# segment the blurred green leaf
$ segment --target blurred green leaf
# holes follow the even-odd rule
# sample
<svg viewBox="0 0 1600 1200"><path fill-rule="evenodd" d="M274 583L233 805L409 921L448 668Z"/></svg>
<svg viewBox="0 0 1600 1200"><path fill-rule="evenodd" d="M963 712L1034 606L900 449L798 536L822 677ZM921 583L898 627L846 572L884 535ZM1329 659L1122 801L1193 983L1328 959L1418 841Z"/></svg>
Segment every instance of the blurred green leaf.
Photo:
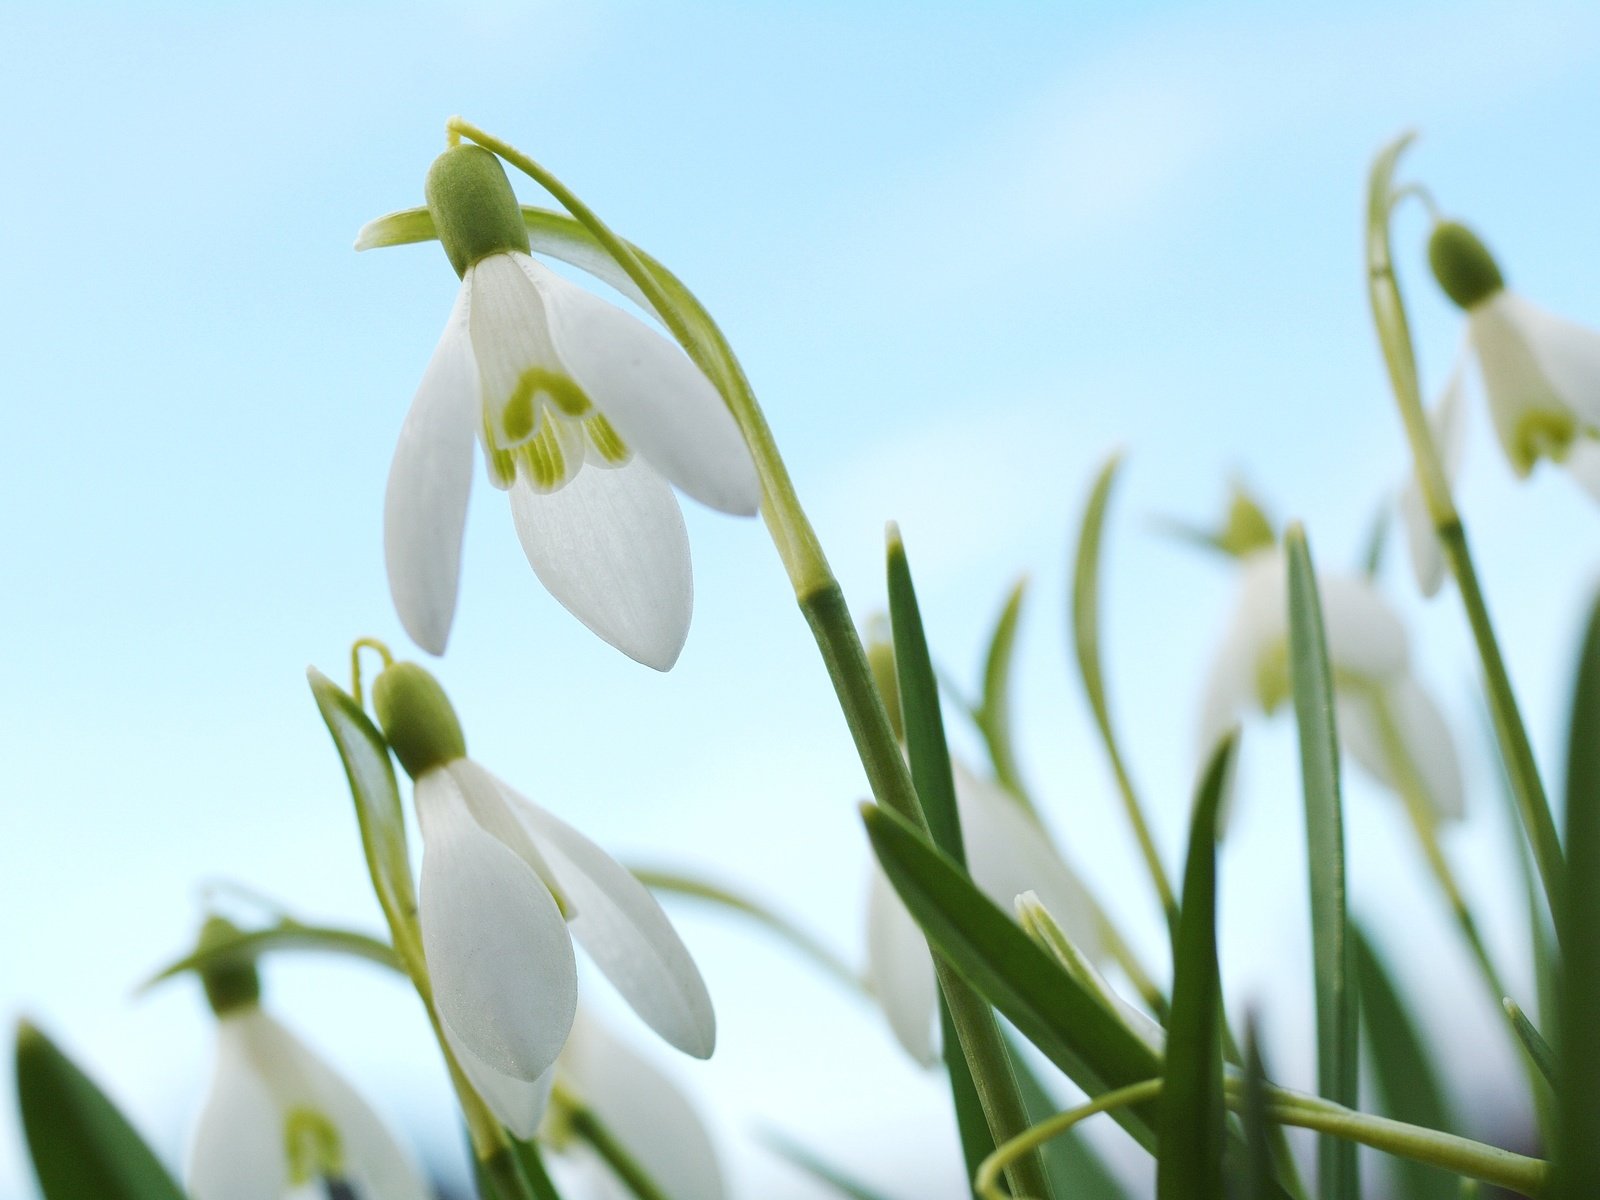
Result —
<svg viewBox="0 0 1600 1200"><path fill-rule="evenodd" d="M24 1020L17 1027L15 1054L17 1093L26 1139L44 1200L184 1200L182 1189L126 1119L92 1081L38 1029Z"/></svg>
<svg viewBox="0 0 1600 1200"><path fill-rule="evenodd" d="M342 760L352 794L369 869L382 906L388 916L409 921L416 911L403 809L387 742L353 698L313 667L307 673L313 695Z"/></svg>
<svg viewBox="0 0 1600 1200"><path fill-rule="evenodd" d="M1557 1043L1560 1049L1560 1075L1557 1088L1558 1132L1551 1195L1558 1200L1589 1200L1600 1195L1600 600L1598 596L1591 610L1578 661L1569 719L1566 772L1566 853L1565 896L1558 915L1563 961L1559 984Z"/></svg>
<svg viewBox="0 0 1600 1200"><path fill-rule="evenodd" d="M1374 579L1380 572L1388 537L1392 499L1386 495L1376 507L1370 522L1361 561L1361 571L1370 579Z"/></svg>
<svg viewBox="0 0 1600 1200"><path fill-rule="evenodd" d="M736 913L765 928L850 990L861 991L865 985L861 975L820 942L793 922L754 899L725 886L694 876L653 868L630 866L630 872L652 891L703 901Z"/></svg>
<svg viewBox="0 0 1600 1200"><path fill-rule="evenodd" d="M1265 1200L1270 1194L1272 1175L1272 1150L1273 1126L1269 1123L1266 1070L1260 1049L1257 1024L1252 1018L1247 1021L1244 1053L1243 1082L1243 1100L1240 1112L1246 1143L1245 1171L1242 1200Z"/></svg>
<svg viewBox="0 0 1600 1200"><path fill-rule="evenodd" d="M866 804L863 817L876 854L893 886L937 950L1043 1054L1090 1096L1158 1076L1160 1069L1156 1056L1015 924L1013 920L985 897L958 866L934 848L907 820L884 808ZM1148 1149L1154 1145L1150 1105L1117 1110L1113 1116Z"/></svg>
<svg viewBox="0 0 1600 1200"><path fill-rule="evenodd" d="M285 918L271 927L241 932L236 937L187 954L163 968L142 985L142 989L189 971L198 971L225 963L254 963L264 955L281 951L314 951L340 954L364 959L403 973L403 967L391 947L385 942L358 932L311 925Z"/></svg>
<svg viewBox="0 0 1600 1200"><path fill-rule="evenodd" d="M1224 1200L1223 1159L1226 1119L1221 1038L1223 1019L1215 926L1217 817L1235 744L1231 736L1218 747L1204 775L1193 812L1178 925L1174 938L1174 980L1161 1095L1158 1102L1157 1200Z"/></svg>
<svg viewBox="0 0 1600 1200"><path fill-rule="evenodd" d="M846 1172L784 1134L769 1129L761 1133L760 1140L774 1153L806 1174L849 1200L886 1200L883 1195L854 1179Z"/></svg>
<svg viewBox="0 0 1600 1200"><path fill-rule="evenodd" d="M1111 720L1101 661L1099 618L1100 568L1103 533L1112 488L1123 458L1120 451L1109 456L1096 478L1087 503L1077 545L1072 584L1072 632L1077 663L1082 683L1122 801L1171 931L1178 917L1176 898L1147 825Z"/></svg>
<svg viewBox="0 0 1600 1200"><path fill-rule="evenodd" d="M1368 1044L1375 1086L1386 1115L1412 1124L1443 1131L1452 1131L1456 1124L1420 1031L1379 955L1359 927L1351 927L1352 943L1361 1008L1361 1024ZM1399 1195L1411 1200L1452 1200L1457 1195L1458 1177L1430 1166L1399 1157L1389 1157L1388 1161Z"/></svg>
<svg viewBox="0 0 1600 1200"><path fill-rule="evenodd" d="M1286 531L1291 682L1298 727L1304 793L1316 1001L1319 1090L1324 1097L1351 1108L1359 1107L1359 1052L1356 998L1352 981L1346 905L1345 858L1333 681L1316 579L1303 527L1296 521ZM1360 1185L1355 1144L1326 1136L1320 1142L1319 1193L1326 1200L1359 1200Z"/></svg>
<svg viewBox="0 0 1600 1200"><path fill-rule="evenodd" d="M1553 1049L1516 1002L1508 997L1504 999L1503 1006L1519 1039L1546 1082L1554 1086L1558 1076L1558 1066Z"/></svg>
<svg viewBox="0 0 1600 1200"><path fill-rule="evenodd" d="M1028 793L1022 781L1015 757L1010 707L1011 680L1021 608L1027 590L1027 579L1022 577L1013 587L1000 613L990 638L984 666L982 698L972 715L985 741L997 780L1026 805Z"/></svg>

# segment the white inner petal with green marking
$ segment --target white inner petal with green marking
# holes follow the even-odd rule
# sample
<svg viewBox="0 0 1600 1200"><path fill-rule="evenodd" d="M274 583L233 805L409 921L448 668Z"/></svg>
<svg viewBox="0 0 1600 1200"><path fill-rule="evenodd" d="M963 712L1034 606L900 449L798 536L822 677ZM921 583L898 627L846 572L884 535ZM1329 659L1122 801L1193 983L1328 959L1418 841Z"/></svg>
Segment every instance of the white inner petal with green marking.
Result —
<svg viewBox="0 0 1600 1200"><path fill-rule="evenodd" d="M629 461L630 449L564 365L551 339L543 299L521 264L510 253L489 256L470 268L470 336L479 371L483 400L482 434L488 472L495 485L505 490L520 476L535 492L551 493L570 481L586 461L600 467L615 467Z"/></svg>
<svg viewBox="0 0 1600 1200"><path fill-rule="evenodd" d="M295 1107L285 1113L283 1130L286 1158L291 1185L298 1186L326 1178L340 1178L344 1173L343 1152L341 1138L333 1123L322 1113L305 1107Z"/></svg>

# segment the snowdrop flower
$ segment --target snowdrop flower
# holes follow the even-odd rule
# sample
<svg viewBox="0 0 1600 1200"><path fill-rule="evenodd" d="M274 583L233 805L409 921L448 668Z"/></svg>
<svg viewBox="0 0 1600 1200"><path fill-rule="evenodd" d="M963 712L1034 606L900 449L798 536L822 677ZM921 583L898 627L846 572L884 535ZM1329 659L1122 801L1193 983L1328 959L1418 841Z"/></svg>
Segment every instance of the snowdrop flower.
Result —
<svg viewBox="0 0 1600 1200"><path fill-rule="evenodd" d="M1414 573L1423 594L1431 598L1442 586L1445 570L1443 553L1417 477L1413 472L1400 492L1399 505ZM1460 470L1465 448L1466 418L1462 399L1463 373L1459 366L1452 373L1438 401L1428 415L1429 425L1446 485L1452 487Z"/></svg>
<svg viewBox="0 0 1600 1200"><path fill-rule="evenodd" d="M1398 616L1365 576L1325 574L1317 578L1329 656L1334 674L1337 726L1344 749L1383 784L1398 789L1402 770L1413 774L1433 813L1442 819L1461 816L1464 790L1453 741L1439 709L1410 673L1406 633ZM1216 654L1206 686L1201 719L1201 752L1207 756L1248 707L1271 713L1290 698L1287 564L1281 549L1273 545L1241 559L1238 593L1232 617Z"/></svg>
<svg viewBox="0 0 1600 1200"><path fill-rule="evenodd" d="M556 1068L562 1086L591 1111L667 1196L711 1200L724 1200L727 1192L712 1137L692 1101L666 1074L591 1016L581 1010ZM545 1136L568 1156L575 1176L573 1193L597 1200L632 1200L633 1194L586 1144L566 1137L555 1108L545 1122Z"/></svg>
<svg viewBox="0 0 1600 1200"><path fill-rule="evenodd" d="M1009 913L1017 895L1032 890L1061 922L1075 943L1091 957L1103 957L1102 941L1093 906L1080 881L1054 849L1044 828L999 784L977 776L957 760L952 760L957 806L969 872L978 888ZM938 1052L933 1032L937 1003L937 983L927 941L880 867L874 861L868 895L866 980L885 1012L895 1037L915 1060L927 1066L936 1061Z"/></svg>
<svg viewBox="0 0 1600 1200"><path fill-rule="evenodd" d="M573 939L577 939L638 1015L669 1043L694 1057L709 1057L715 1043L715 1016L701 975L657 902L630 872L570 826L525 798L466 756L463 732L438 681L414 663L386 667L373 687L373 706L392 748L411 779L424 848L418 901L422 940L435 1003L448 1042L469 1077L501 1122L520 1136L532 1136L548 1093L550 1069L573 1027L577 986Z"/></svg>
<svg viewBox="0 0 1600 1200"><path fill-rule="evenodd" d="M557 275L532 257L520 210L498 158L482 148L462 144L439 156L427 176L426 197L440 239L462 282L452 312L402 428L389 477L385 506L385 553L391 593L407 634L430 653L443 654L456 603L461 545L476 438L493 485L509 492L514 522L529 564L552 595L600 637L642 663L664 671L674 664L687 634L692 604L690 557L683 518L670 484L718 511L753 516L761 498L757 476L744 439L716 389L678 347L631 315Z"/></svg>
<svg viewBox="0 0 1600 1200"><path fill-rule="evenodd" d="M302 1041L260 1008L260 982L253 964L228 963L206 968L202 976L207 996L218 1019L218 1052L213 1080L194 1134L187 1174L188 1191L197 1200L271 1200L337 1194L357 1200L426 1200L431 1195L411 1161L364 1100ZM224 919L209 920L201 944L237 937L238 930Z"/></svg>
<svg viewBox="0 0 1600 1200"><path fill-rule="evenodd" d="M1498 264L1475 234L1456 222L1438 222L1430 236L1429 259L1441 288L1468 316L1468 337L1482 376L1495 429L1514 472L1524 478L1541 456L1566 463L1577 445L1600 434L1600 334L1549 313L1507 289ZM1592 446L1585 453L1585 472L1579 480L1592 489L1598 482L1588 460L1599 456Z"/></svg>

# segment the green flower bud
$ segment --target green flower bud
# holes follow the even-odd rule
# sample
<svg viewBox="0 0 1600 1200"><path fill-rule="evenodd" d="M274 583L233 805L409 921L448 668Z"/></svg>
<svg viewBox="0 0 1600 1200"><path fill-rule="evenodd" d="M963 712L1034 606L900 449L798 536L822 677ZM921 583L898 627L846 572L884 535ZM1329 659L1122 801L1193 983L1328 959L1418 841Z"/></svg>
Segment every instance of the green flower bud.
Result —
<svg viewBox="0 0 1600 1200"><path fill-rule="evenodd" d="M454 711L442 687L430 673L416 663L402 662L386 668L373 684L372 695L373 708L386 737L405 770L414 780L427 771L465 756L464 735Z"/></svg>
<svg viewBox="0 0 1600 1200"><path fill-rule="evenodd" d="M207 999L214 1013L219 1017L242 1008L254 1006L259 1002L261 991L259 974L251 957L223 953L199 968ZM202 954L236 941L242 931L228 919L211 915L202 926L198 949Z"/></svg>
<svg viewBox="0 0 1600 1200"><path fill-rule="evenodd" d="M1504 289L1504 279L1497 263L1484 244L1472 231L1457 222L1438 222L1430 237L1428 247L1429 261L1438 283L1454 303L1464 310L1471 310Z"/></svg>
<svg viewBox="0 0 1600 1200"><path fill-rule="evenodd" d="M476 145L462 144L445 151L433 162L425 181L425 195L437 235L458 275L463 277L470 266L488 256L511 251L529 252L530 242L519 204L498 156Z"/></svg>

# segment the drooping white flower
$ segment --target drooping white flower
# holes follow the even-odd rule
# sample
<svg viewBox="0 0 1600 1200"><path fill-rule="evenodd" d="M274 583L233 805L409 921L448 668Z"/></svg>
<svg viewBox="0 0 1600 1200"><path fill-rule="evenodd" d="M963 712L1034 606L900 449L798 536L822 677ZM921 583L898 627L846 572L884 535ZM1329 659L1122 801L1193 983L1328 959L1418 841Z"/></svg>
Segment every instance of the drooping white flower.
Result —
<svg viewBox="0 0 1600 1200"><path fill-rule="evenodd" d="M448 700L433 677L413 663L388 666L374 686L373 703L386 736L414 783L414 799L424 844L418 904L423 944L435 1004L448 1041L467 1075L503 1124L525 1138L536 1128L550 1084L548 1073L565 1043L574 1019L577 983L573 939L578 941L638 1015L670 1044L695 1057L708 1057L715 1043L715 1021L709 995L691 957L653 896L629 871L569 825L520 794L465 755L464 738Z"/></svg>
<svg viewBox="0 0 1600 1200"><path fill-rule="evenodd" d="M1458 222L1438 222L1429 240L1429 257L1436 277L1447 294L1467 315L1468 339L1481 373L1495 430L1515 474L1524 478L1541 457L1567 463L1575 447L1600 435L1600 333L1551 314L1506 288L1500 268L1479 238Z"/></svg>
<svg viewBox="0 0 1600 1200"><path fill-rule="evenodd" d="M532 257L519 208L497 157L478 147L458 146L439 158L428 175L428 201L441 239L462 280L455 304L400 434L385 500L385 553L391 592L402 623L417 645L441 655L453 618L475 439L481 444L491 483L509 492L514 522L529 563L551 594L596 634L638 661L664 671L673 665L686 637L693 600L687 533L672 485L719 512L753 515L761 493L747 445L716 388L677 347L643 322L558 275Z"/></svg>
<svg viewBox="0 0 1600 1200"><path fill-rule="evenodd" d="M1414 573L1423 594L1430 597L1437 593L1443 582L1445 567L1442 550L1417 477L1413 472L1400 493L1399 507ZM1463 371L1457 366L1428 417L1430 430L1446 485L1453 487L1464 456L1466 436L1466 415L1463 400Z"/></svg>
<svg viewBox="0 0 1600 1200"><path fill-rule="evenodd" d="M1382 783L1399 788L1401 771L1412 773L1433 812L1444 819L1462 815L1463 783L1453 740L1437 706L1411 674L1407 636L1397 615L1370 580L1358 575L1320 574L1318 584L1329 657L1334 675L1337 727L1344 749ZM1245 711L1254 707L1269 714L1290 698L1287 563L1277 546L1255 552L1241 561L1237 597L1230 621L1213 660L1202 703L1200 750L1205 758Z"/></svg>
<svg viewBox="0 0 1600 1200"><path fill-rule="evenodd" d="M581 1010L556 1069L562 1085L597 1116L601 1123L667 1196L712 1200L724 1200L727 1192L712 1136L697 1108L679 1086L656 1066L591 1015ZM576 1140L563 1145L577 1176L578 1194L593 1200L631 1200L633 1194L591 1149Z"/></svg>
<svg viewBox="0 0 1600 1200"><path fill-rule="evenodd" d="M260 987L253 964L225 963L203 971L207 994L218 1019L216 1064L210 1089L195 1128L187 1172L188 1192L197 1200L284 1200L306 1194L324 1195L329 1184L339 1184L353 1200L426 1200L430 1193L408 1155L356 1091L301 1040L259 1007ZM237 937L237 929L214 917L202 937Z"/></svg>
<svg viewBox="0 0 1600 1200"><path fill-rule="evenodd" d="M1081 882L1053 847L1048 834L1020 803L995 782L979 777L958 761L952 760L957 805L968 869L976 886L1009 914L1018 894L1032 890L1061 922L1075 943L1094 959L1103 956L1102 941L1094 910ZM866 972L867 984L883 1008L896 1039L917 1062L931 1065L939 1054L933 1030L938 988L926 939L879 866L873 862L868 894Z"/></svg>

